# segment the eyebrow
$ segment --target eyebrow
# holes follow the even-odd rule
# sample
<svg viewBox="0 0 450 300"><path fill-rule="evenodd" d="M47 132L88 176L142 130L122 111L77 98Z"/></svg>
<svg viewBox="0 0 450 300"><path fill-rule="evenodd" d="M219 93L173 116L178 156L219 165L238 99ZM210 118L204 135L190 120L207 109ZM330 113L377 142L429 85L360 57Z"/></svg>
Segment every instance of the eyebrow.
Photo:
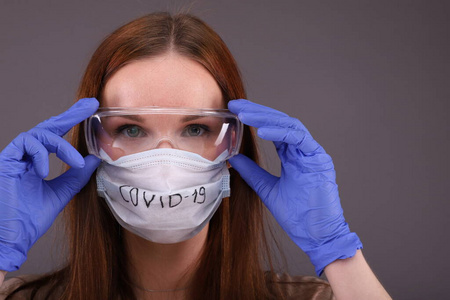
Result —
<svg viewBox="0 0 450 300"><path fill-rule="evenodd" d="M198 119L203 118L205 118L205 116L189 115L187 116L185 116L182 120L182 122L187 122Z"/></svg>
<svg viewBox="0 0 450 300"><path fill-rule="evenodd" d="M132 120L138 122L143 123L144 121L144 119L138 115L124 115L122 116L116 116L118 117Z"/></svg>

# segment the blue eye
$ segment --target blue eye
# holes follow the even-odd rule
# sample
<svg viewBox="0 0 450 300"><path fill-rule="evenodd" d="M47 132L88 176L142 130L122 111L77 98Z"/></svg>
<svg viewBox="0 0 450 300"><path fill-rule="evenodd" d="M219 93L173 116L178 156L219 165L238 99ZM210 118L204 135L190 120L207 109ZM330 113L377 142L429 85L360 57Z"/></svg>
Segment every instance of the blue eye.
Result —
<svg viewBox="0 0 450 300"><path fill-rule="evenodd" d="M139 137L143 135L143 133L139 126L131 125L125 125L127 126L122 126L119 130L121 134L125 135L127 137L134 138Z"/></svg>
<svg viewBox="0 0 450 300"><path fill-rule="evenodd" d="M187 126L185 130L185 134L188 136L194 137L201 136L207 131L208 131L208 128L205 126L203 125L194 124Z"/></svg>

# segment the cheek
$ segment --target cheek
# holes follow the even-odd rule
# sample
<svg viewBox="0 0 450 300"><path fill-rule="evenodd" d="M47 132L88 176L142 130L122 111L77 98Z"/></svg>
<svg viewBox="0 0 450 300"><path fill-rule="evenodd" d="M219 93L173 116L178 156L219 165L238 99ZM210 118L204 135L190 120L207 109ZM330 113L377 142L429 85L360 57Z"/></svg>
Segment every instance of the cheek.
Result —
<svg viewBox="0 0 450 300"><path fill-rule="evenodd" d="M101 149L114 161L125 155L125 151L121 149L116 147L112 147L110 142L112 141L110 139L104 140L106 139L99 138L98 141L99 149Z"/></svg>
<svg viewBox="0 0 450 300"><path fill-rule="evenodd" d="M192 150L193 149L188 150L188 151L199 154L202 157L212 161L216 159L215 158L221 153L218 150L218 148L212 147L206 147L202 149Z"/></svg>
<svg viewBox="0 0 450 300"><path fill-rule="evenodd" d="M222 153L226 150L227 150L228 146L227 143L221 143L221 144L217 146L216 151L215 150L216 157Z"/></svg>
<svg viewBox="0 0 450 300"><path fill-rule="evenodd" d="M229 151L229 150L233 144L231 144L233 141L233 136L231 136L227 138L229 139L224 139L220 144L215 147L213 147L209 150L204 152L202 155L205 159L206 158L210 160L214 160L225 151Z"/></svg>

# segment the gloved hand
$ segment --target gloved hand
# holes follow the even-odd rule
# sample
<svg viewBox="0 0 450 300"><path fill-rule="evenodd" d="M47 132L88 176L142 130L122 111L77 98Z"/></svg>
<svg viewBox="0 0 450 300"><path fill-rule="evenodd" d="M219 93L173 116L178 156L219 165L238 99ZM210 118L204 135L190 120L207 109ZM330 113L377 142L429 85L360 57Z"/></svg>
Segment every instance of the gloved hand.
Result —
<svg viewBox="0 0 450 300"><path fill-rule="evenodd" d="M64 113L41 123L29 131L21 134L12 141L0 154L0 270L9 271L17 270L26 259L27 253L31 247L49 228L57 216L69 201L88 181L91 175L100 163L99 159L90 155L84 158L67 141L62 138L71 128L94 113L99 105L96 99L89 98L80 100ZM56 156L69 165L70 169L55 179L45 180L49 172L49 153L56 153Z"/></svg>
<svg viewBox="0 0 450 300"><path fill-rule="evenodd" d="M341 207L332 159L312 137L308 131L300 121L276 110L244 100L233 100L228 103L229 110L236 114L244 124L258 128L257 133L260 138L273 141L280 159L282 168L280 177L273 176L244 155L238 155L228 160L232 166L259 196L277 221L290 237L309 257L315 268L317 275L320 276L325 267L335 260L352 257L362 245L357 235L351 232L343 216L343 211Z"/></svg>

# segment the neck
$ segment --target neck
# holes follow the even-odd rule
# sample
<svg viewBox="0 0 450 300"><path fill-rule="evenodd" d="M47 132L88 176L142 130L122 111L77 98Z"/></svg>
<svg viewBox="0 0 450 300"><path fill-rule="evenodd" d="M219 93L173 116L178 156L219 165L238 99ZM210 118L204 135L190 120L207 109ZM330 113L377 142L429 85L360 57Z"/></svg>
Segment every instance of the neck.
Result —
<svg viewBox="0 0 450 300"><path fill-rule="evenodd" d="M189 240L174 244L157 244L144 239L126 230L123 231L124 239L126 246L129 264L129 272L132 283L141 288L149 290L160 291L175 290L174 293L185 293L184 289L190 285L192 277L206 241L208 226L206 226L201 232ZM149 294L153 292L147 292L139 288L135 288L137 295ZM138 297L141 299L154 299L150 297Z"/></svg>

